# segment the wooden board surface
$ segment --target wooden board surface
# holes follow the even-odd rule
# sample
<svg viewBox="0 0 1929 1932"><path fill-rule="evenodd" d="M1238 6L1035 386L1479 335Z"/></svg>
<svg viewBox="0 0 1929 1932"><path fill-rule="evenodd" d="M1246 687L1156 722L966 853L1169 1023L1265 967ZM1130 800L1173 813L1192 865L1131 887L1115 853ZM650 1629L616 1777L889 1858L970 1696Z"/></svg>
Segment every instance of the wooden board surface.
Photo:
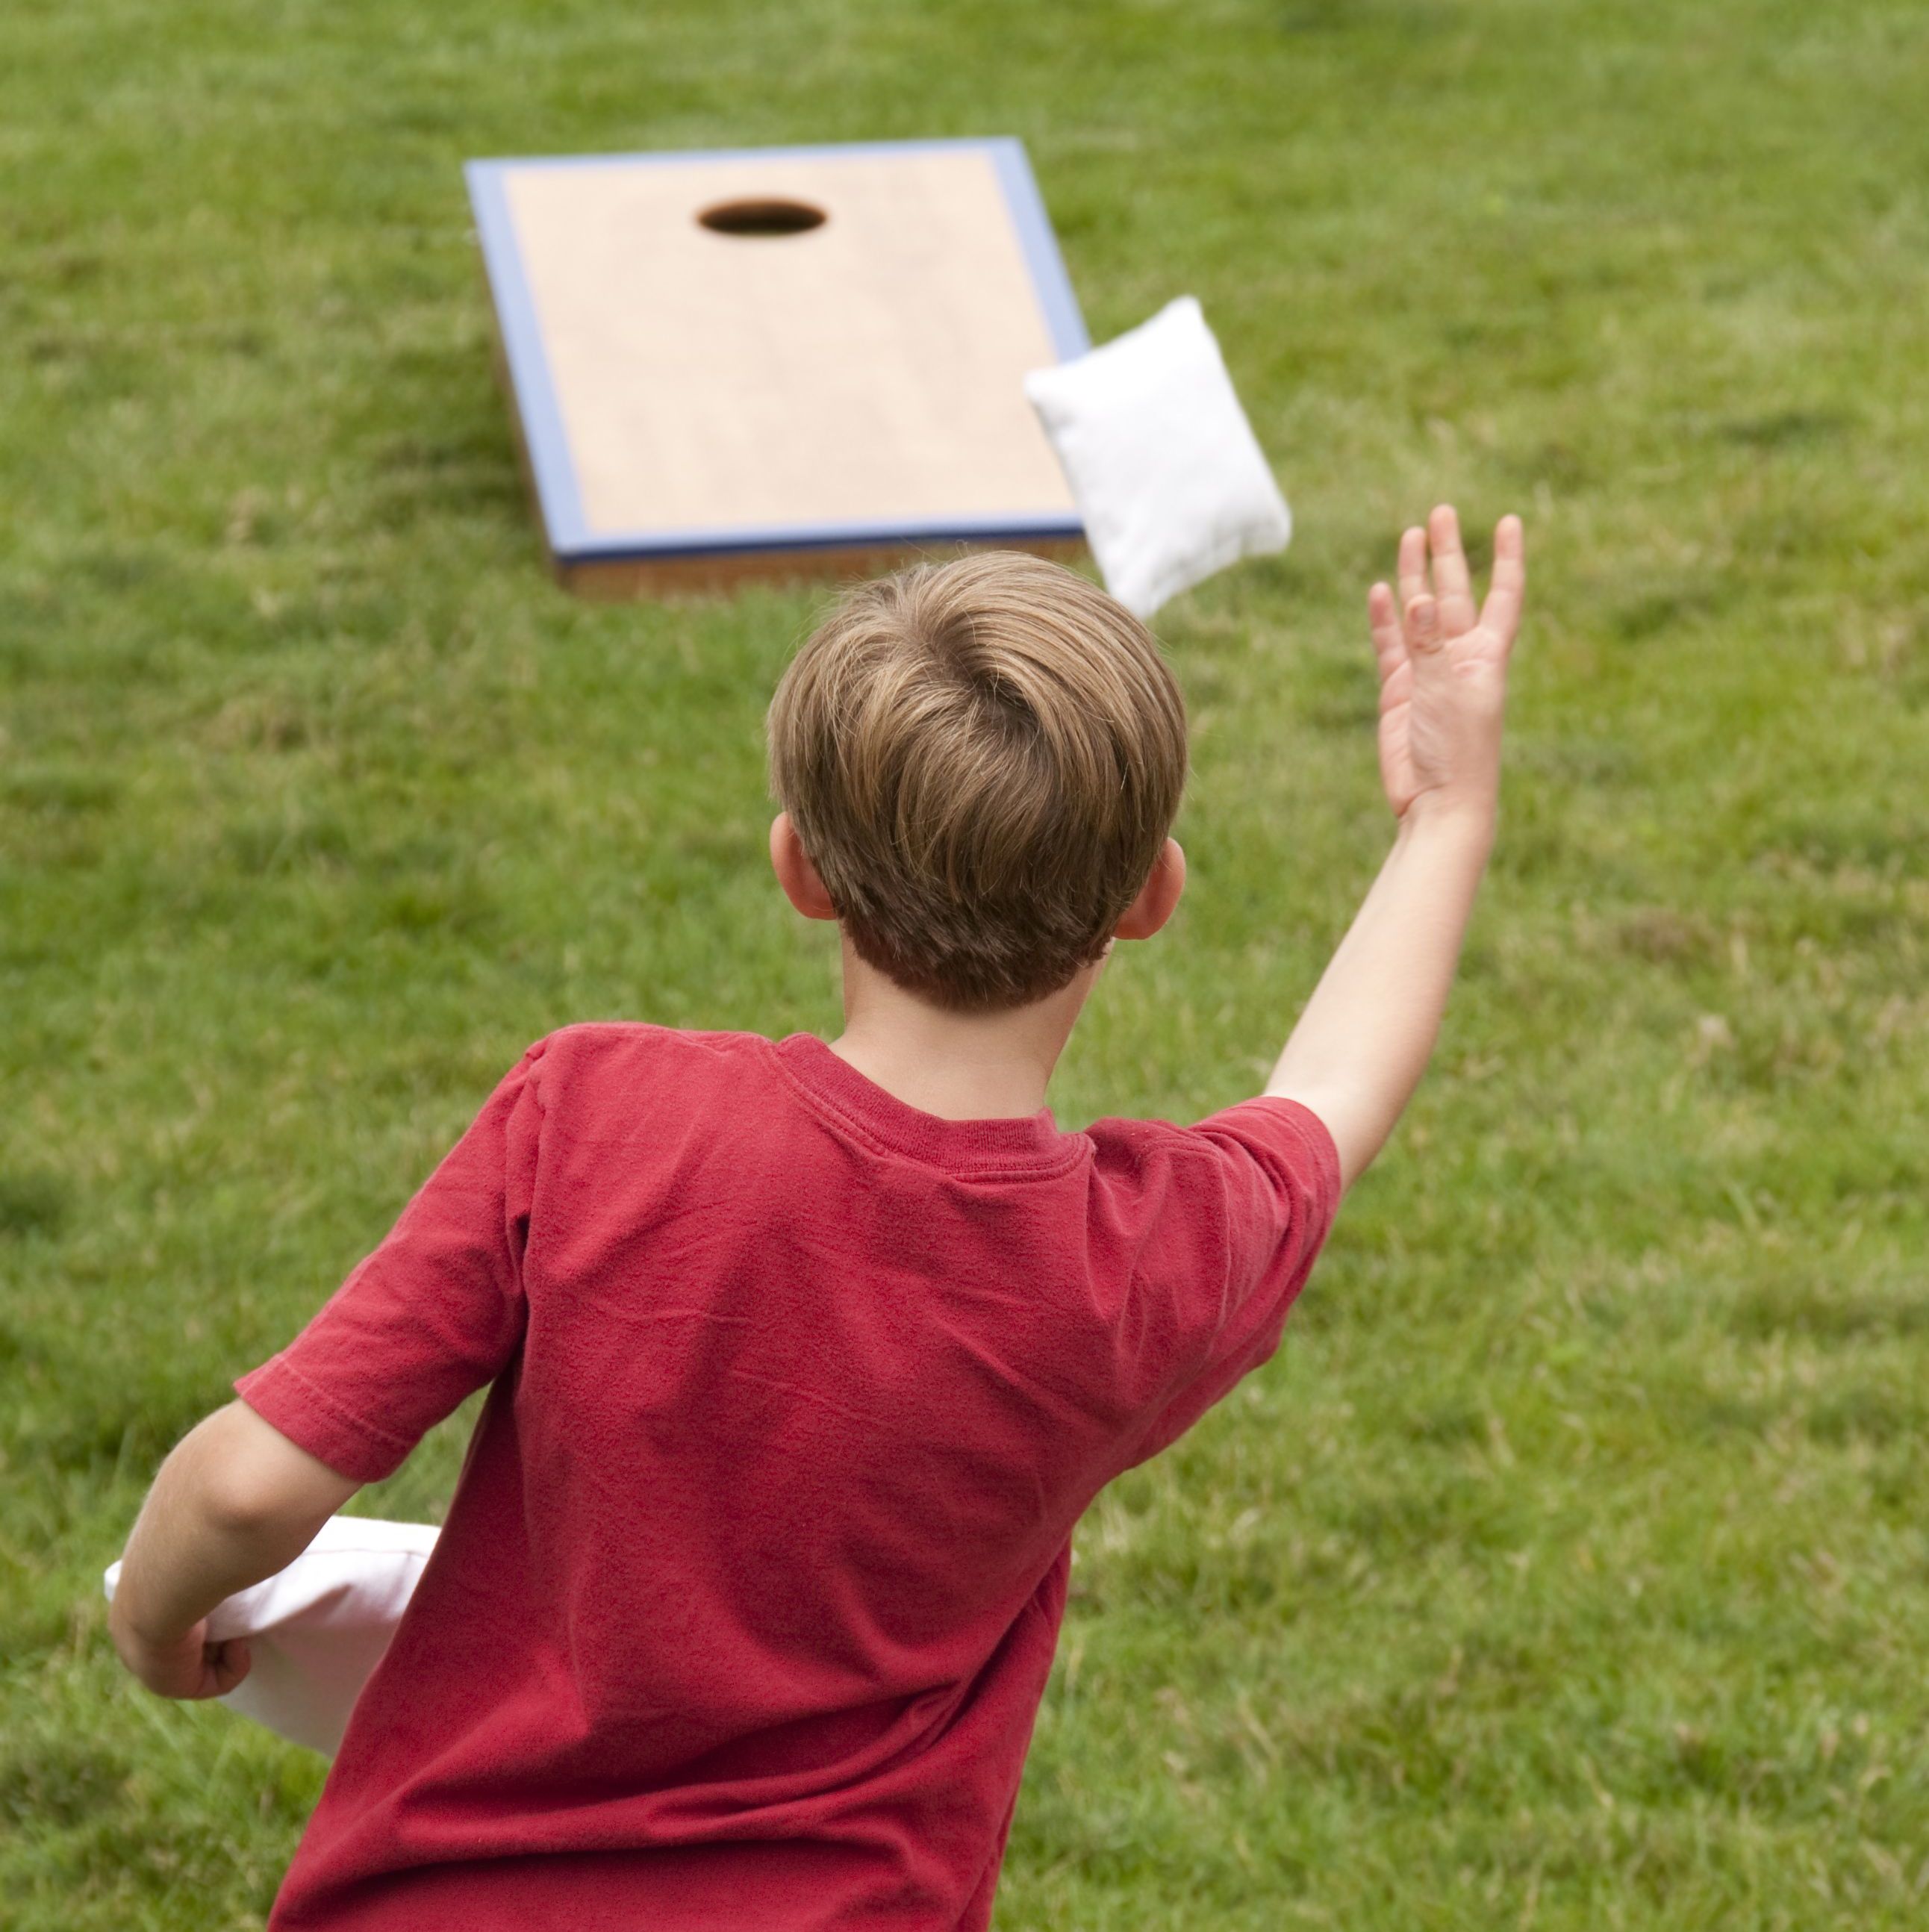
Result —
<svg viewBox="0 0 1929 1932"><path fill-rule="evenodd" d="M790 545L862 550L965 539L1061 541L1078 536L1077 513L1058 464L1022 391L1024 373L1082 347L1084 332L1016 142L918 143L713 156L628 157L472 165L471 173L519 416L557 565ZM784 202L822 211L821 224L794 234L747 236L718 232L699 219L707 209L744 201Z"/></svg>

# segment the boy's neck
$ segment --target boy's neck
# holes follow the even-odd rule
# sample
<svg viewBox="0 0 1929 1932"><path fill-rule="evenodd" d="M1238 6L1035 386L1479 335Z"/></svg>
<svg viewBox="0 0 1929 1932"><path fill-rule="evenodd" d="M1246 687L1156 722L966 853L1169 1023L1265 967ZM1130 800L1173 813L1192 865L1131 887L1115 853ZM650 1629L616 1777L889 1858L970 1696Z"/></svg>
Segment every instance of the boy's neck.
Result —
<svg viewBox="0 0 1929 1932"><path fill-rule="evenodd" d="M1048 1084L1099 970L1094 967L1060 992L1023 1007L988 1013L958 1012L937 1007L906 992L857 957L847 940L844 948L844 1030L830 1046L846 1063L904 1104L946 1120L1028 1118L1044 1107Z"/></svg>

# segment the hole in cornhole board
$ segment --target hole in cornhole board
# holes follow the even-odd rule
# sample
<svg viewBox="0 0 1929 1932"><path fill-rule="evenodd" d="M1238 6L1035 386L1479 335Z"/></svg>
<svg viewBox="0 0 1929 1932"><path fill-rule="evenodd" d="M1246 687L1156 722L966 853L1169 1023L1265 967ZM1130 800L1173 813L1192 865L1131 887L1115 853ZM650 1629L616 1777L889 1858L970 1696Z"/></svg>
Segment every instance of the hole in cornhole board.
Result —
<svg viewBox="0 0 1929 1932"><path fill-rule="evenodd" d="M472 161L466 169L520 441L550 560L566 586L590 595L628 596L722 585L743 578L850 575L958 545L1076 550L1084 530L1063 470L1023 391L1027 372L1084 352L1089 340L1021 143L994 139Z"/></svg>
<svg viewBox="0 0 1929 1932"><path fill-rule="evenodd" d="M823 209L805 202L780 198L734 200L704 208L696 218L701 226L722 236L754 238L783 237L802 233L823 226L828 218Z"/></svg>

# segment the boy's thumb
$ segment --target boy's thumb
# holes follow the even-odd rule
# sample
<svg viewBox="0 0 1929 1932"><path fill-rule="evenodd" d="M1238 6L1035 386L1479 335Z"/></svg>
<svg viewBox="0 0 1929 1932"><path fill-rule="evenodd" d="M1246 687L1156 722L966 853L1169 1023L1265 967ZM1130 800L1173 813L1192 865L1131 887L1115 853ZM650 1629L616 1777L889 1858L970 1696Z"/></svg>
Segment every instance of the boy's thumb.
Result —
<svg viewBox="0 0 1929 1932"><path fill-rule="evenodd" d="M1436 600L1428 594L1412 598L1406 612L1406 628L1409 650L1423 656L1438 652L1443 644Z"/></svg>

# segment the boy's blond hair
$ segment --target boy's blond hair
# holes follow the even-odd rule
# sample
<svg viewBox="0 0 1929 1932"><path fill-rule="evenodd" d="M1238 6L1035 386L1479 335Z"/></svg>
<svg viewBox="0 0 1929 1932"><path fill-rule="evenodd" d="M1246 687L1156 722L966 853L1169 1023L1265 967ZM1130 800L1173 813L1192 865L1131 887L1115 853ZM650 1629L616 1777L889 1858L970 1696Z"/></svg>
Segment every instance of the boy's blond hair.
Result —
<svg viewBox="0 0 1929 1932"><path fill-rule="evenodd" d="M1057 991L1102 954L1119 920L1148 879L1180 802L1186 761L1184 702L1148 630L1112 598L1074 572L1031 556L993 551L912 568L849 591L800 651L780 684L768 716L771 779L859 956L907 988L946 1008L985 1010L1023 1004Z"/></svg>

